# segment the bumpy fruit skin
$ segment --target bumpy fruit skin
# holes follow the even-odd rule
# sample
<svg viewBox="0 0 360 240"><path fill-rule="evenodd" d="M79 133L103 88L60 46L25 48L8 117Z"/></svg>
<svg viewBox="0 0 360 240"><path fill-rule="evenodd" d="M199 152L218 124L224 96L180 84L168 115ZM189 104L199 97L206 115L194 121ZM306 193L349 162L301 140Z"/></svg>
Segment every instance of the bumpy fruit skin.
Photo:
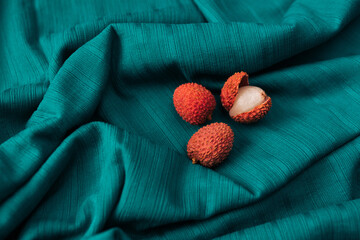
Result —
<svg viewBox="0 0 360 240"><path fill-rule="evenodd" d="M213 123L199 129L190 139L188 143L187 148L188 157L192 160L194 164L197 163L201 164L203 166L211 168L216 166L225 160L228 156L233 146L234 138L234 134L231 128L227 124L223 123Z"/></svg>
<svg viewBox="0 0 360 240"><path fill-rule="evenodd" d="M236 122L240 122L246 124L248 124L253 123L258 121L266 115L270 109L272 105L272 102L270 97L268 97L266 101L260 105L254 108L250 111L242 113L232 117Z"/></svg>
<svg viewBox="0 0 360 240"><path fill-rule="evenodd" d="M220 94L222 104L224 108L229 112L234 104L239 88L244 86L248 86L249 84L248 78L248 74L244 72L239 72L241 73L236 73L230 77L228 79L225 83L221 91L221 96ZM272 105L271 97L267 96L264 102L251 110L247 112L242 113L231 117L236 121L241 123L248 124L253 123L258 121L266 115L270 109Z"/></svg>
<svg viewBox="0 0 360 240"><path fill-rule="evenodd" d="M235 101L239 88L243 86L249 86L248 75L246 72L241 72L239 73L237 72L227 79L221 91L221 92L220 96L223 107L228 111L231 109Z"/></svg>
<svg viewBox="0 0 360 240"><path fill-rule="evenodd" d="M173 102L176 110L181 117L187 122L194 125L204 124L207 120L211 120L211 116L216 106L215 98L211 92L200 84L192 83L185 83L176 88L173 97Z"/></svg>

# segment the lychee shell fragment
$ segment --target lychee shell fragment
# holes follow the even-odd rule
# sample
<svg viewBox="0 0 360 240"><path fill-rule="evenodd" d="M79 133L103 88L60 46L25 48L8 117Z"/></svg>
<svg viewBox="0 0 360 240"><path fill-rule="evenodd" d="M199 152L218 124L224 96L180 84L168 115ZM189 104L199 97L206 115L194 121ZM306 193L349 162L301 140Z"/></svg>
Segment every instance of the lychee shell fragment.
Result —
<svg viewBox="0 0 360 240"><path fill-rule="evenodd" d="M230 116L237 122L239 122L247 124L256 122L263 118L268 112L270 109L272 105L272 102L270 97L268 97L266 101L260 105L257 106L251 110L250 111L235 115L236 116Z"/></svg>
<svg viewBox="0 0 360 240"><path fill-rule="evenodd" d="M235 121L247 124L247 123L251 123L256 122L265 116L271 108L272 104L271 98L261 89L257 87L253 86L249 86L248 75L244 72L236 73L229 78L225 83L221 91L221 100L222 104L227 111L229 111L230 115ZM255 93L255 97L245 93L246 97L250 98L249 102L256 102L260 105L253 106L245 111L241 111L237 114L233 114L237 112L233 108L240 108L235 101L239 99L241 92L246 89L249 89ZM243 109L245 109L249 106L242 106ZM251 97L252 98L256 98L256 100L252 101ZM242 99L243 102L246 102L246 99Z"/></svg>
<svg viewBox="0 0 360 240"><path fill-rule="evenodd" d="M237 72L227 79L221 91L221 92L220 96L223 107L228 111L231 109L235 101L238 91L240 87L249 85L248 76L249 75L245 72L241 72L239 73Z"/></svg>

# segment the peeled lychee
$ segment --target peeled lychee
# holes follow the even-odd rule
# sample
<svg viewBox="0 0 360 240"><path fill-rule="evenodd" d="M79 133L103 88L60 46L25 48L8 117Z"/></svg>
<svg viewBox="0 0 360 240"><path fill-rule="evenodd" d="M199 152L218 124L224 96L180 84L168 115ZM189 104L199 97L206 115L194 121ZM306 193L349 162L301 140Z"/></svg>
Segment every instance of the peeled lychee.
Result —
<svg viewBox="0 0 360 240"><path fill-rule="evenodd" d="M222 104L227 111L229 111L229 114L235 121L243 123L250 123L258 121L266 115L270 109L272 104L271 99L261 88L254 86L249 86L248 75L244 72L236 73L229 78L225 83L221 91L221 100Z"/></svg>
<svg viewBox="0 0 360 240"><path fill-rule="evenodd" d="M213 123L199 129L190 139L188 143L187 148L188 157L192 160L193 164L198 163L206 167L212 168L216 166L225 160L228 156L233 146L234 134L231 128L227 124L223 123Z"/></svg>
<svg viewBox="0 0 360 240"><path fill-rule="evenodd" d="M211 120L212 113L215 108L216 104L215 98L211 92L200 84L192 83L185 83L176 88L173 97L173 101L175 108L178 113L185 121L191 123L189 124L197 125L205 123L207 120Z"/></svg>

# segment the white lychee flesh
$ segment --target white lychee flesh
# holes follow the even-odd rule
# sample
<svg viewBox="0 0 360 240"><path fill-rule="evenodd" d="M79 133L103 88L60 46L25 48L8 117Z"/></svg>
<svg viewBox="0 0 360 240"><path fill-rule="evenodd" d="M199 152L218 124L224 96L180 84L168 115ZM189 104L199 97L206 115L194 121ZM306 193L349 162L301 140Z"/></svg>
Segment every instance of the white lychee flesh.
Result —
<svg viewBox="0 0 360 240"><path fill-rule="evenodd" d="M232 107L229 112L229 115L232 117L242 113L247 112L253 109L257 106L265 102L268 97L264 91L260 88L255 86L243 86L245 87L240 87L234 103Z"/></svg>

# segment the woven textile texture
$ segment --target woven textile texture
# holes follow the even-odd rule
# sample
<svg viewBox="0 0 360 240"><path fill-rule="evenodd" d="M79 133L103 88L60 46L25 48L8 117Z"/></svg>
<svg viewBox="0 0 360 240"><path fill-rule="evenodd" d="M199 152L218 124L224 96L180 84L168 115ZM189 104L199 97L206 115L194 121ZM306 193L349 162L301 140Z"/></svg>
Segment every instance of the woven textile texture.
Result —
<svg viewBox="0 0 360 240"><path fill-rule="evenodd" d="M0 239L192 239L360 239L360 0L115 0L0 0ZM177 86L187 82L196 82L208 88L215 96L217 103L211 122L225 122L231 127L235 135L234 147L228 158L218 167L211 169L192 164L186 153L186 143L201 126L188 125L176 112L171 98ZM220 103L220 90L228 77L239 71L248 72L250 85L260 86L272 98L272 107L266 117L255 124L243 125L232 120Z"/></svg>

